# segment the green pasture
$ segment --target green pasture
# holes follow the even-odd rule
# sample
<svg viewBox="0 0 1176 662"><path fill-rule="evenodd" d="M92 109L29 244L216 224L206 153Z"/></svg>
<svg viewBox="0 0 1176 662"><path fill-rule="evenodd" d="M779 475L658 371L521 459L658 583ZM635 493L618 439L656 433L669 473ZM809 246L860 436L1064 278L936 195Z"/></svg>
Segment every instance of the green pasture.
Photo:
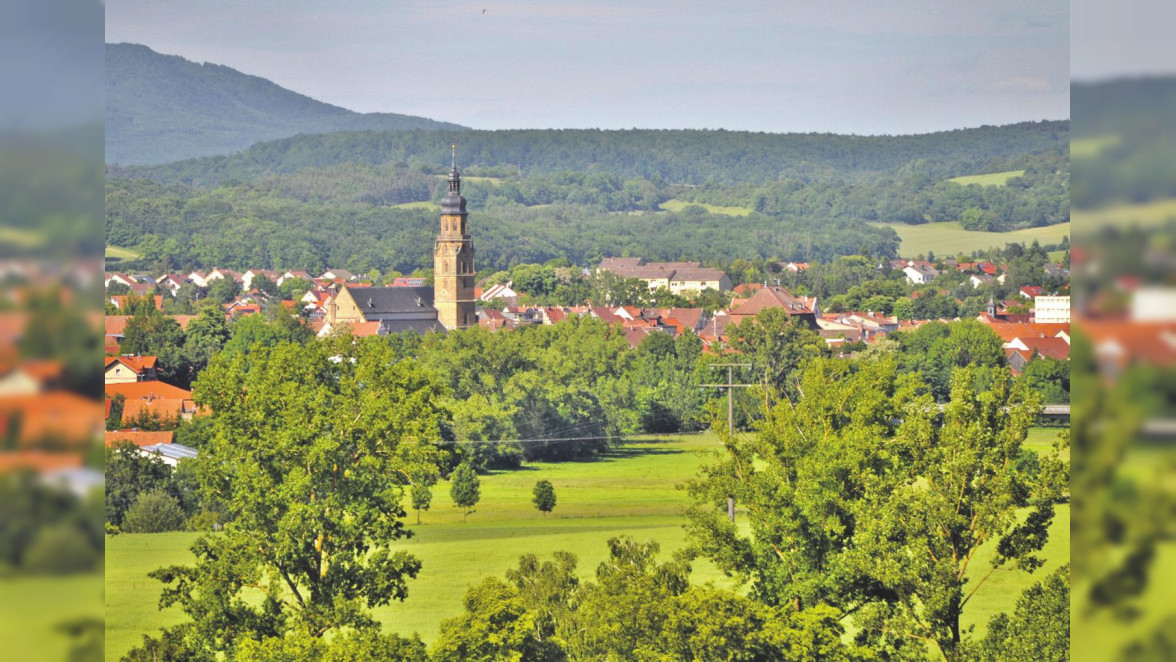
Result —
<svg viewBox="0 0 1176 662"><path fill-rule="evenodd" d="M1121 139L1115 135L1104 135L1080 139L1072 139L1070 145L1070 153L1072 159L1090 158L1097 156L1104 150L1119 143Z"/></svg>
<svg viewBox="0 0 1176 662"><path fill-rule="evenodd" d="M392 207L402 209L417 209L434 210L439 209L439 205L431 201L418 201L416 202L402 203L400 204L392 205Z"/></svg>
<svg viewBox="0 0 1176 662"><path fill-rule="evenodd" d="M701 203L684 201L676 199L670 199L658 205L662 210L674 212L679 212L688 206L699 206L705 208L709 213L733 216L748 216L752 211L749 207L729 206L723 206Z"/></svg>
<svg viewBox="0 0 1176 662"><path fill-rule="evenodd" d="M103 583L101 575L95 573L60 577L22 577L0 580L0 642L4 642L0 658L33 662L46 661L59 662L66 659L71 642L67 635L57 630L59 624L84 618L103 618Z"/></svg>
<svg viewBox="0 0 1176 662"><path fill-rule="evenodd" d="M12 227L0 227L0 244L7 244L16 248L27 250L40 247L46 242L47 238L44 234L38 231Z"/></svg>
<svg viewBox="0 0 1176 662"><path fill-rule="evenodd" d="M423 561L421 575L409 583L409 599L376 611L388 630L404 634L419 633L427 642L435 638L441 620L461 613L464 590L489 575L502 575L522 554L533 553L544 558L561 549L577 554L581 576L590 577L607 554L606 539L621 534L660 542L663 556L686 545L682 509L688 498L676 486L691 477L719 445L716 437L710 433L634 441L602 458L590 461L526 464L522 469L481 476L482 500L466 522L450 501L447 482L435 487L432 507L417 526L414 510L406 518L415 535L400 545ZM106 647L108 659L120 656L141 640L141 635L181 620L178 610L157 611L159 584L145 576L152 568L189 559L188 548L197 533L125 534L108 539L106 582L107 632ZM967 615L969 623L984 623L993 612L1010 609L1021 589L1037 578L1013 571L999 571L977 594ZM1052 567L1068 559L1068 512L1060 510L1049 552ZM553 482L558 500L555 510L545 517L531 504L531 489L541 478ZM703 561L695 564L692 580L732 586L712 565ZM1031 444L1048 446L1045 435L1036 432Z"/></svg>
<svg viewBox="0 0 1176 662"><path fill-rule="evenodd" d="M975 251L996 247L1002 248L1009 243L1031 243L1036 238L1042 245L1060 243L1063 237L1068 236L1071 231L1069 223L1004 232L988 232L964 230L958 222L946 222L911 225L898 223L878 224L894 228L901 240L899 254L907 258L933 251L936 256L948 256L960 253L968 255Z"/></svg>
<svg viewBox="0 0 1176 662"><path fill-rule="evenodd" d="M1115 226L1126 228L1131 226L1148 227L1160 226L1176 218L1176 197L1139 204L1120 204L1093 210L1085 209L1071 210L1071 221L1077 224L1079 235L1098 230L1106 226Z"/></svg>
<svg viewBox="0 0 1176 662"><path fill-rule="evenodd" d="M1004 186L1010 178L1024 176L1025 170L1020 170L1008 171L995 173L961 176L947 180L962 185L969 185L974 184L984 186Z"/></svg>
<svg viewBox="0 0 1176 662"><path fill-rule="evenodd" d="M110 245L105 246L105 258L113 258L121 260L132 260L141 257L141 254L133 249Z"/></svg>

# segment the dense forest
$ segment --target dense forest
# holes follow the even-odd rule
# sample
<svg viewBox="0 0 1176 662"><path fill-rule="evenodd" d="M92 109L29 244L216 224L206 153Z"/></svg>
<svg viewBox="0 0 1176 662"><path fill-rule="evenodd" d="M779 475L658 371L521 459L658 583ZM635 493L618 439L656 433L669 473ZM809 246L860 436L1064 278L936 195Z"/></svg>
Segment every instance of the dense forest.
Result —
<svg viewBox="0 0 1176 662"><path fill-rule="evenodd" d="M460 154L480 269L498 271L520 263L542 263L558 258L590 266L606 255L635 255L651 260L695 260L718 264L736 259L828 261L842 255L896 256L900 246L895 231L875 223L918 223L959 220L967 229L1002 231L1068 221L1069 163L1067 122L1044 122L901 137L754 134L717 131L470 131L462 133ZM344 267L358 273L429 269L437 214L449 142L457 134L412 131L304 136L262 144L234 156L191 160L155 167L107 167L106 243L136 249L143 257L119 267L157 270L205 267L303 269ZM1023 170L1002 186L963 185L947 180L960 175ZM668 201L677 201L670 212L661 207ZM712 204L736 209L713 211Z"/></svg>
<svg viewBox="0 0 1176 662"><path fill-rule="evenodd" d="M526 177L563 171L597 171L680 184L761 184L789 177L810 180L835 176L858 177L909 170L940 178L1006 170L1009 162L1025 155L1068 150L1069 121L1042 121L905 136L854 136L827 134L775 134L713 130L606 130L402 131L338 133L300 136L259 144L237 154L185 160L158 166L110 167L111 175L141 177L206 186L343 163L377 164L398 163L438 173L450 163L450 144L457 143L462 170L494 168L496 174L514 171Z"/></svg>

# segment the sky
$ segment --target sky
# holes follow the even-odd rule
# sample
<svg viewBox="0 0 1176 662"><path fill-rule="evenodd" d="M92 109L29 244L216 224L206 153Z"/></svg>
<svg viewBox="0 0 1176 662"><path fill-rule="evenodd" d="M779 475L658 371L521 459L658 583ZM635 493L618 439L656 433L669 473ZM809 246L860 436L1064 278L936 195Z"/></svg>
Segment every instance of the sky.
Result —
<svg viewBox="0 0 1176 662"><path fill-rule="evenodd" d="M141 43L163 53L230 66L314 98L361 112L397 112L453 122L480 129L545 128L699 128L777 132L826 132L868 134L917 133L983 125L1069 117L1070 13L1068 0L999 0L979 2L844 0L755 2L506 0L403 2L393 0L106 0L106 41Z"/></svg>

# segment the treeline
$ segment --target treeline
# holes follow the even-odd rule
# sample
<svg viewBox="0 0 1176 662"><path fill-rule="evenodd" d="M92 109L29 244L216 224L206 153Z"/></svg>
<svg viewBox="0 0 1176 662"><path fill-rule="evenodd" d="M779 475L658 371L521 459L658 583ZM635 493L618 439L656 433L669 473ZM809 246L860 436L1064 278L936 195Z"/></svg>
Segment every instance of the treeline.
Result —
<svg viewBox="0 0 1176 662"><path fill-rule="evenodd" d="M1068 147L1010 160L975 170L973 174L1024 170L1023 174L1011 178L1002 186L961 185L934 174L920 164L911 164L895 174L854 181L843 178L813 181L796 178L786 178L761 185L721 186L712 182L700 187L677 189L672 197L703 203L743 206L772 215L803 217L826 216L838 218L913 224L932 222L960 221L965 229L981 231L1004 231L1068 222L1070 217L1070 164Z"/></svg>
<svg viewBox="0 0 1176 662"><path fill-rule="evenodd" d="M1063 150L1069 141L1069 121L1047 121L975 128L908 136L849 136L829 134L773 134L716 130L558 130L365 132L306 135L259 144L234 155L186 160L158 166L108 167L108 176L150 178L163 182L182 182L204 187L344 163L376 164L395 163L441 173L450 161L450 144L458 143L462 169L504 167L527 177L561 171L598 171L681 184L703 184L710 180L725 184L766 183L783 177L818 178L835 173L890 173L918 160L937 178L984 172L988 163L1035 152Z"/></svg>
<svg viewBox="0 0 1176 662"><path fill-rule="evenodd" d="M132 247L143 254L138 260L119 263L118 268L160 271L218 267L237 269L260 268L321 270L342 267L357 273L397 270L404 273L431 268L438 218L435 209L399 208L358 202L314 201L309 193L286 198L276 187L265 190L246 184L206 191L179 184L161 184L144 180L111 179L107 181L106 236L109 245ZM470 218L478 250L477 269L494 272L521 263L543 263L560 257L584 266L598 263L602 257L621 254L640 255L649 260L725 261L737 257L788 260L830 260L844 254L895 255L900 241L895 231L848 218L808 218L755 214L736 218L712 214L697 205L678 212L612 213L599 205L561 203L538 207L488 200L485 208Z"/></svg>

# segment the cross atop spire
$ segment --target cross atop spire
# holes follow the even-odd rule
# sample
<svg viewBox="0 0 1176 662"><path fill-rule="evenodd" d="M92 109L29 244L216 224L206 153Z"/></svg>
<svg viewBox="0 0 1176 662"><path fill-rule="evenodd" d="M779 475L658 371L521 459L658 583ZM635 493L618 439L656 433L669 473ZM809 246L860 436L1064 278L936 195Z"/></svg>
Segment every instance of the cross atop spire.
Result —
<svg viewBox="0 0 1176 662"><path fill-rule="evenodd" d="M452 143L451 147L452 151L452 170L456 172L456 145Z"/></svg>

